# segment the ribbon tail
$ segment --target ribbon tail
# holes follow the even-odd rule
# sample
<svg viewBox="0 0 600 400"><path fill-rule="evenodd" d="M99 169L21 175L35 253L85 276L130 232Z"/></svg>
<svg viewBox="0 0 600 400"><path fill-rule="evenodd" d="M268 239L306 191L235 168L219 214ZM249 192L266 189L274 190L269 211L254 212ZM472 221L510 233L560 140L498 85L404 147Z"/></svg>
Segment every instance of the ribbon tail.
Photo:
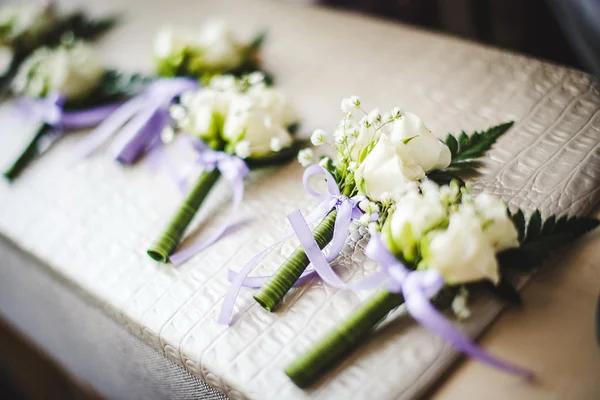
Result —
<svg viewBox="0 0 600 400"><path fill-rule="evenodd" d="M141 112L135 115L129 120L126 123L120 130L108 148L108 152L119 161L128 164L133 162L138 154L134 154L132 150L140 150L135 146L128 147L133 141L134 145L136 137L140 136L145 138L147 135L146 131L152 133L151 125L150 123L159 111L159 105L147 105L147 108L140 110ZM119 158L123 155L124 156L122 160ZM127 152L130 154L123 154Z"/></svg>
<svg viewBox="0 0 600 400"><path fill-rule="evenodd" d="M496 357L486 352L479 347L460 331L440 313L434 307L422 291L418 290L405 290L404 293L406 307L411 316L422 325L429 330L437 334L457 349L469 356L485 363L493 367L515 375L530 378L533 376L532 371L525 369Z"/></svg>
<svg viewBox="0 0 600 400"><path fill-rule="evenodd" d="M66 129L75 129L86 128L98 125L118 109L121 105L121 103L117 103L91 108L91 109L76 111L67 111L63 112L60 123L61 126Z"/></svg>
<svg viewBox="0 0 600 400"><path fill-rule="evenodd" d="M164 168L178 187L181 192L185 193L189 191L189 185L185 177L180 175L178 168L168 155L164 145L161 143L157 143L150 148L145 159L147 168L149 172L154 173L160 168Z"/></svg>
<svg viewBox="0 0 600 400"><path fill-rule="evenodd" d="M246 287L257 288L262 287L271 276L249 277L248 276L263 255L267 252L294 236L295 232L291 232L275 243L271 245L254 256L242 269L239 273L229 270L228 277L231 284L228 292L224 300L218 320L219 324L229 325L232 317L233 311L237 298L242 287ZM335 199L326 199L316 208L312 211L308 218L309 222L313 222L320 218L324 217L327 213L335 205ZM316 273L315 269L303 273L296 284L299 285L303 283Z"/></svg>
<svg viewBox="0 0 600 400"><path fill-rule="evenodd" d="M145 104L145 99L141 98L134 98L120 107L95 129L86 138L78 147L75 151L75 159L78 160L87 157L98 149L99 147L140 110L142 110Z"/></svg>
<svg viewBox="0 0 600 400"><path fill-rule="evenodd" d="M333 235L329 252L327 258L330 263L339 255L346 241L349 231L353 208L350 201L344 201L338 208L338 213L335 222Z"/></svg>
<svg viewBox="0 0 600 400"><path fill-rule="evenodd" d="M251 277L245 277L241 286L245 287L257 289L262 287L272 276L255 276ZM305 271L300 277L294 284L293 287L300 286L303 284L313 276L314 276L316 272L314 269L309 271ZM236 279L239 274L229 269L228 274L228 281L232 282Z"/></svg>
<svg viewBox="0 0 600 400"><path fill-rule="evenodd" d="M160 135L168 119L168 114L164 109L159 108L149 117L142 128L137 131L133 136L120 150L117 148L116 160L124 164L130 165L136 162L150 147L155 141L160 140Z"/></svg>
<svg viewBox="0 0 600 400"><path fill-rule="evenodd" d="M319 276L327 283L336 287L345 287L346 284L338 277L331 267L327 259L319 247L309 227L300 210L297 210L288 215L288 219L308 258Z"/></svg>

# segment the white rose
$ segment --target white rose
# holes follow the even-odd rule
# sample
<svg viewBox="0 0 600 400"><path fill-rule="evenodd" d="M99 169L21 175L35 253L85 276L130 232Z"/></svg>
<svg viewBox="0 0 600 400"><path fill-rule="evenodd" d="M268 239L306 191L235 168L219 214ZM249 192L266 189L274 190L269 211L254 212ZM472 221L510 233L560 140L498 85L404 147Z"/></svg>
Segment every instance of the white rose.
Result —
<svg viewBox="0 0 600 400"><path fill-rule="evenodd" d="M184 132L203 139L207 141L217 138L220 134L224 120L228 112L229 106L233 92L224 92L208 88L204 88L195 92L187 93L181 100L181 106L176 105L172 107L171 112L172 117L177 121L178 128ZM179 109L183 106L183 110Z"/></svg>
<svg viewBox="0 0 600 400"><path fill-rule="evenodd" d="M213 68L230 69L236 67L241 61L240 47L236 42L235 35L228 25L222 21L213 20L206 23L202 26L198 40L198 44L201 52L202 63L209 67Z"/></svg>
<svg viewBox="0 0 600 400"><path fill-rule="evenodd" d="M81 42L68 46L62 46L55 49L42 48L35 51L20 67L12 87L18 93L23 93L33 97L42 97L51 92L57 92L65 96L69 100L76 100L84 97L99 85L104 72L104 68L90 46Z"/></svg>
<svg viewBox="0 0 600 400"><path fill-rule="evenodd" d="M448 229L441 231L432 231L427 235L430 239L428 245L423 250L423 256L422 265L438 270L444 276L446 283L455 284L473 282L488 279L497 284L500 278L499 269L494 250L485 234L482 230L480 222L474 213L466 209L462 209L450 216Z"/></svg>
<svg viewBox="0 0 600 400"><path fill-rule="evenodd" d="M482 193L474 198L474 205L477 211L483 220L483 229L484 233L496 251L499 252L511 248L519 247L518 234L517 230L508 214L506 204L500 199L492 195L486 193Z"/></svg>
<svg viewBox="0 0 600 400"><path fill-rule="evenodd" d="M437 139L418 116L410 112L406 112L394 122L392 131L390 135L392 142L396 143L405 141L410 139L407 145L410 149L416 163L426 172L436 169L442 169L448 166L451 161L451 154L449 148L443 143Z"/></svg>
<svg viewBox="0 0 600 400"><path fill-rule="evenodd" d="M249 89L248 93L256 107L265 110L271 117L273 122L278 124L284 127L288 127L298 120L298 117L282 92L271 87L267 87L261 84L259 84Z"/></svg>
<svg viewBox="0 0 600 400"><path fill-rule="evenodd" d="M438 226L447 218L446 211L439 198L420 195L416 189L400 197L396 203L396 206L391 216L387 218L383 232L383 238L387 246L392 249L397 253L401 253L407 261L414 261L416 254L416 248L418 244L427 232Z"/></svg>
<svg viewBox="0 0 600 400"><path fill-rule="evenodd" d="M155 37L153 52L154 56L160 59L164 59L181 54L184 50L192 41L194 35L188 30L182 29L180 28L176 29L170 26L165 26L159 29Z"/></svg>
<svg viewBox="0 0 600 400"><path fill-rule="evenodd" d="M357 169L355 173L355 179L361 192L366 194L369 198L379 201L383 200L383 195L386 194L396 197L405 191L405 187L409 182L421 179L425 176L425 171L416 162L411 151L408 146L400 142L394 144L386 134L383 134L373 149L367 156Z"/></svg>
<svg viewBox="0 0 600 400"><path fill-rule="evenodd" d="M232 104L223 129L224 136L228 141L233 142L242 140L249 143L251 157L260 157L268 154L272 152L271 147L272 139L277 137L279 146L281 148L289 147L292 142L292 138L288 131L282 126L276 123L273 123L272 118L267 111L258 108L246 109L240 109Z"/></svg>

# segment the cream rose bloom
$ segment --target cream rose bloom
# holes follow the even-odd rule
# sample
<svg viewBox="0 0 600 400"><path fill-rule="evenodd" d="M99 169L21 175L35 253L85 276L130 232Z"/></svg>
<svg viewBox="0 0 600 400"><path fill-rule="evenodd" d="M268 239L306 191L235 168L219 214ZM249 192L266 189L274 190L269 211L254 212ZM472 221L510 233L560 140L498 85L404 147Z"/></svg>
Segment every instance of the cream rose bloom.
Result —
<svg viewBox="0 0 600 400"><path fill-rule="evenodd" d="M427 232L437 227L447 218L445 209L438 197L420 195L417 190L409 192L398 199L396 206L393 212L387 219L384 227L382 231L383 239L387 246L392 249L395 253L401 253L406 260L410 261L414 261L416 254L416 249L418 244Z"/></svg>
<svg viewBox="0 0 600 400"><path fill-rule="evenodd" d="M498 252L511 248L519 247L518 234L517 230L508 214L506 204L500 199L492 195L486 193L482 193L474 198L474 205L482 220L484 233L493 247Z"/></svg>
<svg viewBox="0 0 600 400"><path fill-rule="evenodd" d="M13 90L17 93L23 94L33 97L42 97L52 92L57 92L63 95L69 100L77 100L85 97L88 93L99 85L105 70L100 61L90 46L82 42L77 42L68 46L62 46L55 49L43 48L37 50L21 65L13 83Z"/></svg>
<svg viewBox="0 0 600 400"><path fill-rule="evenodd" d="M480 221L471 208L461 206L460 210L450 216L449 225L445 231L433 231L428 234L429 242L424 248L422 264L428 268L436 269L442 274L446 282L450 284L457 284L480 281L486 279L496 284L500 281L499 267L496 258L496 253L488 238L482 229Z"/></svg>
<svg viewBox="0 0 600 400"><path fill-rule="evenodd" d="M293 140L287 129L288 122L287 106L284 98L280 97L278 101L272 104L268 102L261 96L245 94L237 95L232 99L223 130L224 137L230 142L234 143L244 141L248 143L250 157L261 157L279 149L289 147ZM274 89L265 89L268 93ZM274 149L274 143L278 144ZM265 94L266 97L272 94Z"/></svg>
<svg viewBox="0 0 600 400"><path fill-rule="evenodd" d="M405 112L399 119L394 122L393 128L390 137L393 143L398 143L410 139L407 144L410 150L412 156L416 163L422 168L425 173L432 170L445 168L451 163L451 154L449 149L443 142L439 141L416 114L409 112Z"/></svg>
<svg viewBox="0 0 600 400"><path fill-rule="evenodd" d="M451 158L450 151L446 145L438 140L416 115L412 113L406 113L396 120L390 133L381 134L375 146L358 168L355 175L358 186L362 192L372 199L379 200L386 195L397 197L407 183L423 179L430 170L445 168L450 164ZM362 131L356 140L362 144L364 140Z"/></svg>
<svg viewBox="0 0 600 400"><path fill-rule="evenodd" d="M381 201L388 197L396 198L405 191L405 187L408 183L419 180L425 177L425 172L418 164L413 157L411 151L407 145L400 142L396 143L392 142L388 135L382 134L374 148L367 156L357 169L355 173L355 178L360 191L368 196L371 200Z"/></svg>

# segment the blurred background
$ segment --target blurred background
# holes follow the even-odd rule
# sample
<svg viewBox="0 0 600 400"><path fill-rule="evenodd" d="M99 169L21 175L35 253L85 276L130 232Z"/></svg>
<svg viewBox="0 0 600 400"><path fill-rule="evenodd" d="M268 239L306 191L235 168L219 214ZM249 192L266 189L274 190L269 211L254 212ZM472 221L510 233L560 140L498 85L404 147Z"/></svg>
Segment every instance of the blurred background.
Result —
<svg viewBox="0 0 600 400"><path fill-rule="evenodd" d="M543 0L317 0L322 4L330 7L354 10L459 36L487 44L523 53L540 58L582 69L586 68L569 43L552 9L553 1ZM573 7L582 1L565 0L561 2Z"/></svg>

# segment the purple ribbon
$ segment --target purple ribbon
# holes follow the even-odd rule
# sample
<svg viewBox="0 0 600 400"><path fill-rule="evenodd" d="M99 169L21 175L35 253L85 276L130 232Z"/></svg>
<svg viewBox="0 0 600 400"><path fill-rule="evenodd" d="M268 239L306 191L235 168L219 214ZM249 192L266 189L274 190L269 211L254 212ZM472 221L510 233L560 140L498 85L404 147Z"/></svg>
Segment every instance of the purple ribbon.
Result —
<svg viewBox="0 0 600 400"><path fill-rule="evenodd" d="M97 127L80 146L76 153L78 158L85 158L97 150L107 140L119 132L111 145L109 150L119 162L129 165L133 163L146 152L160 144L160 135L169 119L169 108L175 98L185 92L197 90L200 86L195 80L188 78L164 78L153 82L139 95L128 101L116 110Z"/></svg>
<svg viewBox="0 0 600 400"><path fill-rule="evenodd" d="M173 254L169 258L170 262L177 266L182 264L192 257L210 246L233 229L237 224L232 223L243 198L244 190L244 178L249 174L249 169L243 160L237 156L213 150L201 141L197 139L190 139L193 146L199 152L198 163L207 171L211 171L216 168L220 171L221 175L231 183L233 194L233 199L230 214L226 222L211 236L208 239L196 241L188 247Z"/></svg>
<svg viewBox="0 0 600 400"><path fill-rule="evenodd" d="M65 111L63 108L65 101L65 96L56 93L52 93L42 99L37 99L23 98L18 101L17 108L20 113L25 116L34 118L58 129L76 129L85 128L97 125L118 108L120 104L111 104L95 107L89 109L73 111Z"/></svg>
<svg viewBox="0 0 600 400"><path fill-rule="evenodd" d="M351 220L360 218L363 213L358 206L359 202L363 200L364 196L357 196L350 198L341 193L332 175L325 169L319 165L313 165L306 169L303 178L303 183L308 193L322 201L305 220L299 210L291 214L296 217L290 219L294 231L257 254L245 265L239 273L229 271L228 277L231 282L230 288L223 303L218 323L225 324L230 323L236 300L242 287L261 287L272 276L247 277L263 254L290 238L297 235L308 256L310 252L314 258L309 257L314 269L305 271L300 277L296 284L300 284L316 273L333 286L345 285L332 269L330 264L340 253L346 240ZM308 224L326 216L334 208L338 209L331 246L327 256L320 250L313 237ZM325 175L327 186L327 193L319 193L310 186L308 182L309 178L317 173ZM314 246L310 245L308 237L314 242Z"/></svg>
<svg viewBox="0 0 600 400"><path fill-rule="evenodd" d="M449 321L429 302L445 285L442 275L436 270L432 269L417 271L410 271L388 251L378 236L372 236L365 250L366 255L377 262L388 277L388 288L391 292L403 294L407 310L414 319L429 330L437 334L457 349L471 357L503 371L530 379L534 376L531 371L502 360L484 351L459 330Z"/></svg>

